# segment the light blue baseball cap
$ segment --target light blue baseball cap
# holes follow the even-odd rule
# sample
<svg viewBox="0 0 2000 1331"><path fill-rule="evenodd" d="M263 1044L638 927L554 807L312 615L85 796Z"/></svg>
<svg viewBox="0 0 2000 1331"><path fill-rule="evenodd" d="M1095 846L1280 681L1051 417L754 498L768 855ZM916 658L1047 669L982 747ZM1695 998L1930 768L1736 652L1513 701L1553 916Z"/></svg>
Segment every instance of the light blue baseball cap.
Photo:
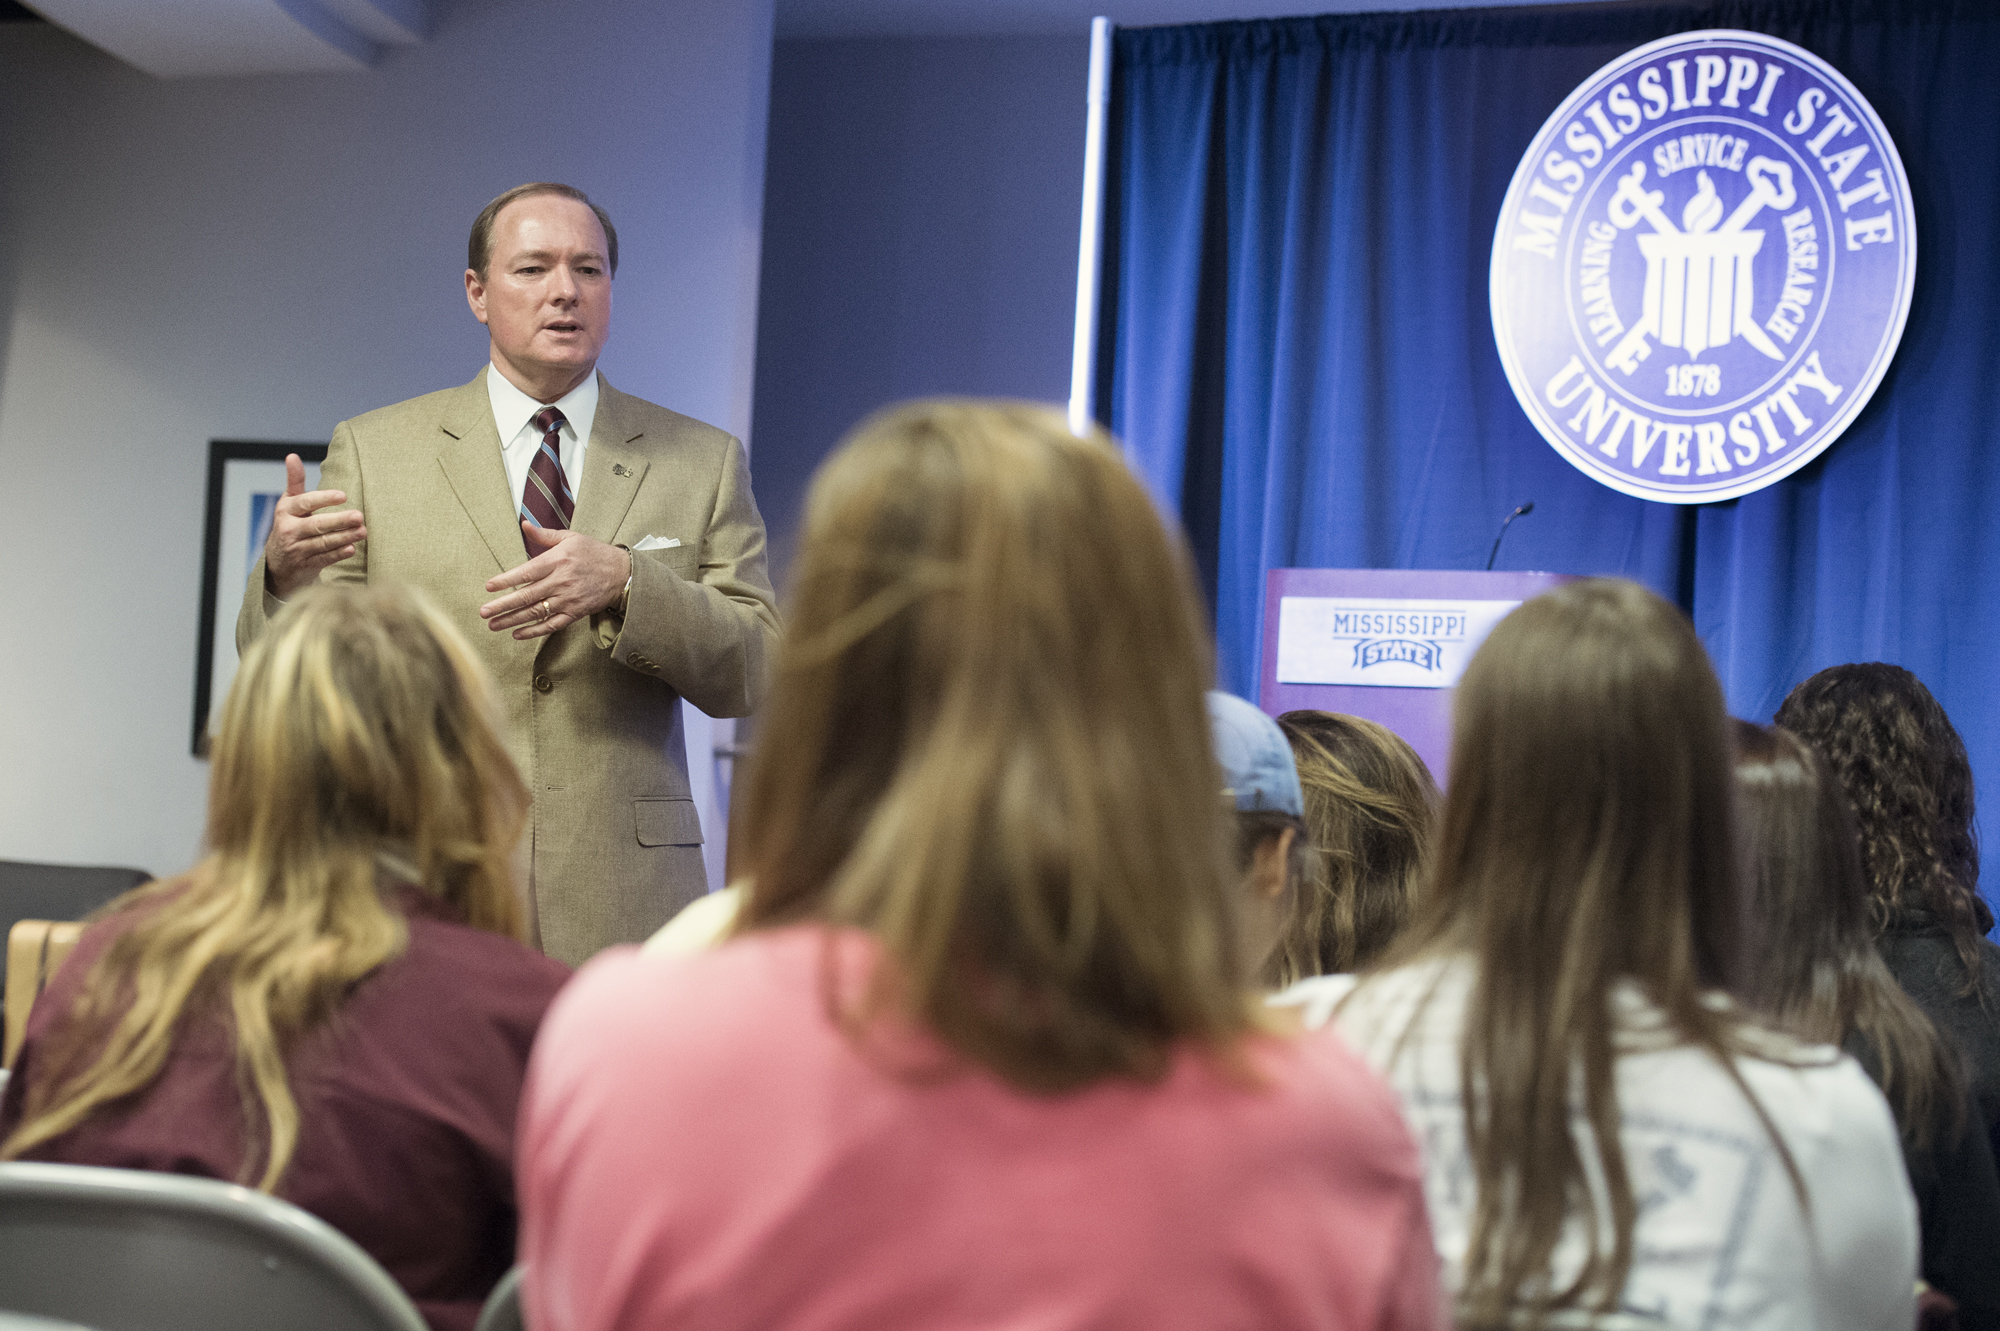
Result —
<svg viewBox="0 0 2000 1331"><path fill-rule="evenodd" d="M1206 694L1214 751L1224 777L1224 794L1239 812L1276 812L1302 818L1304 814L1302 790L1292 752L1278 724L1248 701L1216 690Z"/></svg>

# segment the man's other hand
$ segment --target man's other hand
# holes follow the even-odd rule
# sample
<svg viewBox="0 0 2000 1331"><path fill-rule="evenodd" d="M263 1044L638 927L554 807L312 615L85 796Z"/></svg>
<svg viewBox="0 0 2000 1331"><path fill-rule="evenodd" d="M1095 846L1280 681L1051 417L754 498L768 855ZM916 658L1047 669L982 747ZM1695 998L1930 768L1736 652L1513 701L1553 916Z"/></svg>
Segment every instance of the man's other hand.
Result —
<svg viewBox="0 0 2000 1331"><path fill-rule="evenodd" d="M524 563L485 583L485 591L506 593L481 607L480 613L492 631L512 630L514 639L525 640L548 636L617 602L631 573L631 558L626 551L570 529L545 529L524 520L521 525L530 547L540 551Z"/></svg>
<svg viewBox="0 0 2000 1331"><path fill-rule="evenodd" d="M270 590L282 600L318 578L320 569L351 557L367 534L362 513L357 510L323 514L317 510L347 502L344 492L329 490L305 491L305 467L299 456L291 453L285 460L287 480L285 492L277 503L265 552L266 576Z"/></svg>

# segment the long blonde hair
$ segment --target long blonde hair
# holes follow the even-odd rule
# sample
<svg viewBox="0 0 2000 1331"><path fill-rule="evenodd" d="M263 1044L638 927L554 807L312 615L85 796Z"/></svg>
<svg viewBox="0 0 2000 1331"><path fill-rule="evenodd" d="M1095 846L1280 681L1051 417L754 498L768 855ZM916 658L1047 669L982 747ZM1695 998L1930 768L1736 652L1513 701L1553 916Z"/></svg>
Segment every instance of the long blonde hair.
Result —
<svg viewBox="0 0 2000 1331"><path fill-rule="evenodd" d="M1276 718L1292 749L1301 780L1315 872L1305 880L1280 944L1281 984L1312 976L1361 970L1383 953L1407 922L1415 894L1428 870L1439 795L1428 767L1409 744L1387 728L1365 718L1314 710L1295 710Z"/></svg>
<svg viewBox="0 0 2000 1331"><path fill-rule="evenodd" d="M1054 411L1020 404L934 401L867 421L822 468L808 499L791 609L757 753L738 803L739 867L750 883L745 928L814 919L871 930L891 960L864 1007L915 1017L958 1053L1031 1092L1070 1089L1108 1076L1159 1077L1181 1040L1232 1055L1251 1021L1230 858L1231 835L1204 704L1212 657L1186 557L1105 435L1076 439Z"/></svg>
<svg viewBox="0 0 2000 1331"><path fill-rule="evenodd" d="M1425 954L1469 954L1476 968L1460 1049L1466 1132L1477 1192L1459 1307L1466 1325L1502 1325L1518 1314L1539 1326L1554 1309L1613 1310L1633 1264L1639 1204L1623 1152L1615 1081L1615 987L1633 981L1683 1040L1712 1054L1763 1122L1802 1200L1806 1193L1791 1156L1734 1065L1743 1017L1708 998L1737 980L1743 915L1737 889L1731 761L1721 689L1693 627L1679 610L1630 581L1585 579L1527 602L1503 620L1474 657L1455 698L1454 745L1433 877L1407 933L1380 964L1388 967ZM1556 1287L1550 1262L1571 1218L1578 1219L1588 1250L1574 1283ZM1573 1096L1580 1092L1587 1133L1572 1128Z"/></svg>
<svg viewBox="0 0 2000 1331"><path fill-rule="evenodd" d="M384 896L385 885L404 878L451 905L469 925L518 939L524 924L509 861L528 807L528 794L497 733L498 708L484 673L452 625L414 591L378 585L365 588L320 586L299 593L245 657L226 702L212 756L206 858L184 877L141 888L109 906L104 914L132 920L89 973L72 1018L60 1029L28 1087L23 1122L0 1148L0 1158L12 1158L75 1127L95 1111L147 1087L161 1073L182 1023L216 1010L230 1018L247 1124L262 1118L265 1142L247 1149L241 1177L274 1192L297 1145L301 1119L286 1070L286 1045L336 1012L353 985L408 946L405 918Z"/></svg>

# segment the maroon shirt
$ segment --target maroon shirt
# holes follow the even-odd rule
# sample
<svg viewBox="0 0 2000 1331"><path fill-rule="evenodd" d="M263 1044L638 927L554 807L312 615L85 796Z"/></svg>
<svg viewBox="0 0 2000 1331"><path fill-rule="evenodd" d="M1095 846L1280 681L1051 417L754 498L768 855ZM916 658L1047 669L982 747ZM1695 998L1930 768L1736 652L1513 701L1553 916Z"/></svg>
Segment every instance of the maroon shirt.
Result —
<svg viewBox="0 0 2000 1331"><path fill-rule="evenodd" d="M452 921L448 907L411 887L398 893L409 924L409 948L358 983L335 1017L299 1040L288 1058L291 1088L301 1111L300 1137L277 1193L343 1232L386 1268L437 1331L470 1331L484 1298L515 1258L516 1207L512 1165L516 1111L531 1045L546 1008L570 974L569 968L511 940ZM162 1073L147 1089L27 1152L29 1159L162 1171L244 1182L245 1123L229 1026L219 1011L185 1015ZM132 920L123 915L93 925L35 1006L0 1112L0 1139L19 1125L25 1090L35 1082L37 1054L71 1012L88 970Z"/></svg>

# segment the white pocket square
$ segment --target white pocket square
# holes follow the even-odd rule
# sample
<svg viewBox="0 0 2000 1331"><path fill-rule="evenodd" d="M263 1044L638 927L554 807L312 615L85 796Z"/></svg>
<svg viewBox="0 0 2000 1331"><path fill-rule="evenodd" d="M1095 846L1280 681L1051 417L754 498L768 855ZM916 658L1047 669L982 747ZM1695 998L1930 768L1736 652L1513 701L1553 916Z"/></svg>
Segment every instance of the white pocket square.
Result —
<svg viewBox="0 0 2000 1331"><path fill-rule="evenodd" d="M679 538L665 538L649 535L631 547L636 551L644 551L679 547L682 543Z"/></svg>

